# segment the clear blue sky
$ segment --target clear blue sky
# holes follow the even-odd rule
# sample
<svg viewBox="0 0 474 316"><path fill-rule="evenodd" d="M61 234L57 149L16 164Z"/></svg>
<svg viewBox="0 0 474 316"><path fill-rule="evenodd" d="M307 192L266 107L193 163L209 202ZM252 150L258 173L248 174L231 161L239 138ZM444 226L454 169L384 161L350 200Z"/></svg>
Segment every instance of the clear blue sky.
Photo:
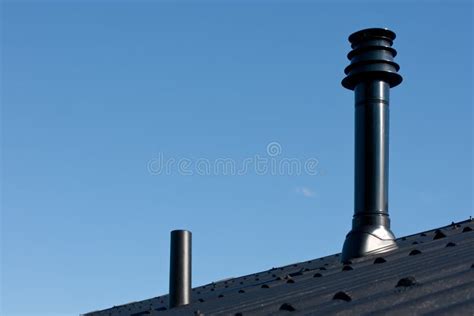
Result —
<svg viewBox="0 0 474 316"><path fill-rule="evenodd" d="M340 86L350 47L346 36L364 27L389 27L398 34L395 44L404 82L392 91L390 154L390 209L394 234L401 236L463 220L472 215L473 106L473 3L381 2L346 3L263 1L180 3L86 1L82 3L6 1L2 5L1 71L2 191L2 315L72 315L165 294L168 286L169 231L181 227L193 231L194 286L339 252L350 226L353 209L353 93ZM255 155L268 156L265 149L270 142L278 142L282 148L279 156L303 161L315 157L319 162L317 175L260 175L252 170L242 175L183 175L175 171L159 175L150 173L150 163L162 153L166 159L209 159L228 158L238 162Z"/></svg>

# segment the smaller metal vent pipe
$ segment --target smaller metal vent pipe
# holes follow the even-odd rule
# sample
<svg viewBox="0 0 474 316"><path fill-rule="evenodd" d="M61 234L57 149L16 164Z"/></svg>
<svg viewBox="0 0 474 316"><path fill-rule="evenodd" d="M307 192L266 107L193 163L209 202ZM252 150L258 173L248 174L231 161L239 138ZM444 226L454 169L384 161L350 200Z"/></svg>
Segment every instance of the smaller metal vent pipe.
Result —
<svg viewBox="0 0 474 316"><path fill-rule="evenodd" d="M191 286L192 260L191 262L192 255L191 251L192 247L192 232L185 230L175 230L171 232L170 257L170 271L169 294L169 308L172 308L184 305L189 304L191 299Z"/></svg>

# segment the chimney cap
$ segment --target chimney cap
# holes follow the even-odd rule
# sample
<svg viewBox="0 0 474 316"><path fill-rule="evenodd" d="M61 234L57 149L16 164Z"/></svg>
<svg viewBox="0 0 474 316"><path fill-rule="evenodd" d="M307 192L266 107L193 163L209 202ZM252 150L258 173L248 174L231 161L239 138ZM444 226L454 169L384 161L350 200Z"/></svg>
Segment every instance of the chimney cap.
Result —
<svg viewBox="0 0 474 316"><path fill-rule="evenodd" d="M391 41L392 41L396 38L396 34L392 31L387 28L366 28L368 29L363 29L353 33L349 36L348 40L352 43L356 43L365 39L370 38L376 37L385 38Z"/></svg>
<svg viewBox="0 0 474 316"><path fill-rule="evenodd" d="M172 230L171 233L171 234L175 234L186 233L184 234L188 233L191 234L193 233L189 230L185 229L174 229L176 230Z"/></svg>
<svg viewBox="0 0 474 316"><path fill-rule="evenodd" d="M349 39L352 49L347 56L350 61L350 65L345 68L346 77L341 82L344 87L353 91L358 83L370 80L381 80L387 82L392 88L398 85L402 82L402 77L398 72L400 68L398 64L394 62L394 58L397 54L396 49L392 48L393 42L396 36L394 32L385 28L368 28L356 32L350 35Z"/></svg>

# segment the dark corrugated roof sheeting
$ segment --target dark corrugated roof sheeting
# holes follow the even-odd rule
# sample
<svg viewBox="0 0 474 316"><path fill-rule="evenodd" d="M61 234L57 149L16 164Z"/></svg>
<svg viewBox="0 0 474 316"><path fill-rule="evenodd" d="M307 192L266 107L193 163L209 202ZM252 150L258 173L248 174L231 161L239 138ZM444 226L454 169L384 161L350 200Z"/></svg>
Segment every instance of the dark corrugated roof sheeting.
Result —
<svg viewBox="0 0 474 316"><path fill-rule="evenodd" d="M474 315L474 221L468 220L437 229L397 239L398 249L388 253L360 258L346 264L340 263L339 254L276 268L250 275L221 281L192 289L192 304L167 310L167 295L87 314L89 316L193 315L276 315L281 314L342 315L408 315L419 314L446 315Z"/></svg>

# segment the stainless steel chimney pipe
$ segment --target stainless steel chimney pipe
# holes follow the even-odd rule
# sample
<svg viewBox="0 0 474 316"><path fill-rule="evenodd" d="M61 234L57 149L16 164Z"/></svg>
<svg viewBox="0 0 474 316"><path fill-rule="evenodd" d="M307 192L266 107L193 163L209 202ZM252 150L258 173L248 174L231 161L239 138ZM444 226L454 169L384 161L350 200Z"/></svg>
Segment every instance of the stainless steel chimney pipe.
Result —
<svg viewBox="0 0 474 316"><path fill-rule="evenodd" d="M392 47L395 33L387 29L374 28L358 31L349 37L353 50L347 55L351 63L345 70L346 76L341 83L346 89L354 90L355 96L355 151L354 214L352 224L352 230L347 234L342 253L341 260L346 262L353 258L361 257L366 255L385 252L396 248L395 238L390 229L390 222L388 210L389 139L389 98L390 88L394 87L401 83L402 77L397 73L399 66L393 60L397 52Z"/></svg>
<svg viewBox="0 0 474 316"><path fill-rule="evenodd" d="M169 308L172 308L184 305L189 304L191 299L192 257L192 235L190 231L184 230L175 230L171 232L170 259L170 268L169 291Z"/></svg>

